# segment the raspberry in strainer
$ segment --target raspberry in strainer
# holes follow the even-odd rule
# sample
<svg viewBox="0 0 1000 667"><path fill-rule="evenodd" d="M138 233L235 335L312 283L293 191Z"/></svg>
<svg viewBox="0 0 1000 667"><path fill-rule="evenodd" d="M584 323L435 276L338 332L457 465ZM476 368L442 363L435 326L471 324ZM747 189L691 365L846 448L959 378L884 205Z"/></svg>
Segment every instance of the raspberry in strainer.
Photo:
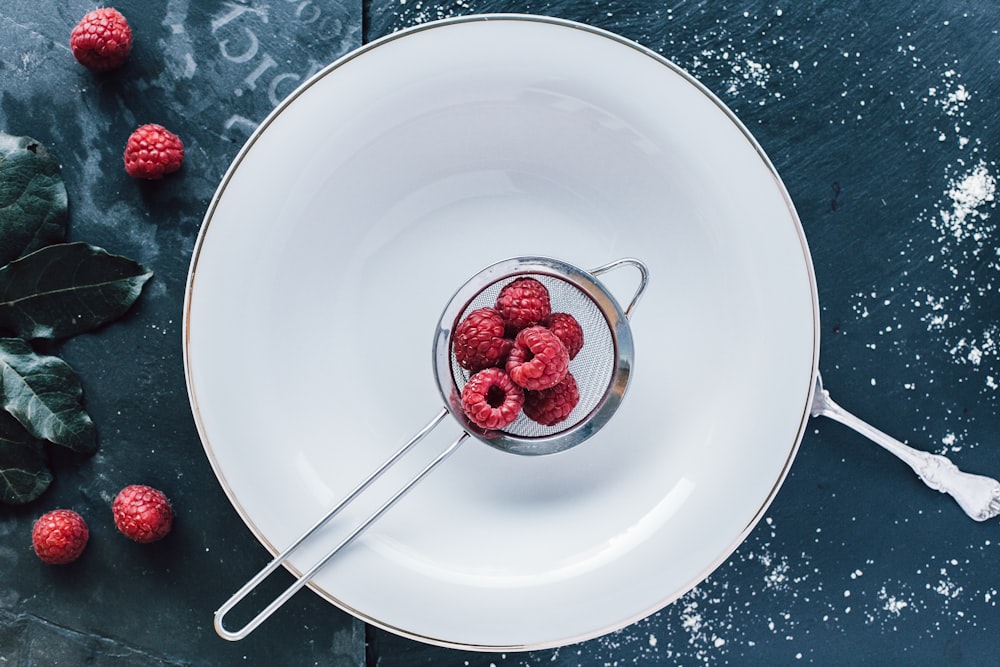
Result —
<svg viewBox="0 0 1000 667"><path fill-rule="evenodd" d="M578 387L574 377L571 373L567 373L563 380L556 385L548 389L537 391L526 391L523 411L526 417L544 426L552 426L565 420L576 406L580 399Z"/></svg>
<svg viewBox="0 0 1000 667"><path fill-rule="evenodd" d="M462 368L473 372L492 366L503 366L513 344L512 340L504 337L505 326L503 317L494 308L480 308L472 312L456 326L453 336L453 347L456 360Z"/></svg>
<svg viewBox="0 0 1000 667"><path fill-rule="evenodd" d="M521 387L530 390L540 390L549 388L559 383L568 372L569 356L565 346L554 333L541 326L532 326L519 332L508 357L506 369L512 380Z"/></svg>
<svg viewBox="0 0 1000 667"><path fill-rule="evenodd" d="M543 284L534 278L522 277L516 279L502 288L497 298L496 309L503 317L507 325L509 335L513 335L525 328L539 324L548 318L551 313L551 307L549 291Z"/></svg>
<svg viewBox="0 0 1000 667"><path fill-rule="evenodd" d="M584 343L584 337L583 330L581 326L573 315L566 313L553 313L547 321L547 328L555 334L563 343L567 349L570 359L573 360L582 348Z"/></svg>
<svg viewBox="0 0 1000 667"><path fill-rule="evenodd" d="M461 402L464 413L475 424L481 428L488 430L502 429L512 423L517 417L525 400L523 390L513 382L507 373L498 368L487 368L473 375L462 389Z"/></svg>

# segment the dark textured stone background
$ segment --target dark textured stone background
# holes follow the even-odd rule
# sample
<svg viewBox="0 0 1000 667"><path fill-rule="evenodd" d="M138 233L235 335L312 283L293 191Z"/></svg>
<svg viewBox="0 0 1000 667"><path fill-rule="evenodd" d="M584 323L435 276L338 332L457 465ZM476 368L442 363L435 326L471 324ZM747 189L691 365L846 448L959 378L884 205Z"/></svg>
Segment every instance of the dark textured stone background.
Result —
<svg viewBox="0 0 1000 667"><path fill-rule="evenodd" d="M828 664L993 665L1000 628L997 520L978 525L948 498L925 488L904 465L836 423L813 422L790 475L760 527L711 577L675 604L628 629L575 646L524 654L478 654L427 647L367 627L304 592L247 639L234 645L215 637L211 611L268 559L220 490L201 447L187 406L181 356L182 302L188 262L202 216L226 167L250 132L274 105L308 75L364 41L419 22L468 13L507 11L557 15L610 29L658 51L696 75L745 121L774 161L797 206L814 256L822 313L821 369L832 394L845 407L913 445L947 454L965 469L999 476L1000 280L995 197L1000 129L1000 5L992 2L741 2L398 0L122 0L115 5L127 15L137 36L132 58L119 72L98 76L75 64L68 49L68 31L93 4L72 0L5 0L0 7L0 130L37 138L60 159L71 202L72 237L136 259L156 271L138 304L122 321L59 346L83 379L86 405L99 429L102 450L90 460L57 459L54 487L28 508L0 507L0 665L461 665L506 667L515 665ZM157 545L136 546L115 533L108 507L118 488L137 481L165 489L178 511L176 530ZM135 183L123 172L120 154L130 130L144 122L161 122L183 136L189 152L183 170L160 183ZM42 565L30 551L30 525L36 516L54 507L72 507L89 517L92 541L78 563L59 568Z"/></svg>

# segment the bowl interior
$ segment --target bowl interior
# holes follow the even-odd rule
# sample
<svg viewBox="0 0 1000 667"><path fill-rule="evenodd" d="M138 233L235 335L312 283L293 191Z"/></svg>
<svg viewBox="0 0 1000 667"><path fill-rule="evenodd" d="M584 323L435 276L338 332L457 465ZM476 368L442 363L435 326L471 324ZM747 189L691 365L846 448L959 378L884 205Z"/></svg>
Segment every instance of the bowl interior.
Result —
<svg viewBox="0 0 1000 667"><path fill-rule="evenodd" d="M248 526L273 553L287 545L442 408L432 369L432 340L442 307L467 277L505 257L543 254L586 268L631 255L649 266L650 283L630 323L636 355L628 394L609 424L584 444L548 457L519 457L470 441L314 578L313 590L367 621L418 640L491 651L559 645L609 632L654 612L691 588L729 555L761 517L788 470L803 433L818 348L815 286L801 226L776 173L750 134L720 102L677 67L630 42L584 26L538 17L474 17L425 26L378 41L317 74L269 117L234 162L210 208L193 258L185 316L185 363L193 408L206 451L225 491ZM297 553L291 567L301 571L462 430L447 419L416 451ZM634 277L624 272L601 279L624 302L634 291Z"/></svg>

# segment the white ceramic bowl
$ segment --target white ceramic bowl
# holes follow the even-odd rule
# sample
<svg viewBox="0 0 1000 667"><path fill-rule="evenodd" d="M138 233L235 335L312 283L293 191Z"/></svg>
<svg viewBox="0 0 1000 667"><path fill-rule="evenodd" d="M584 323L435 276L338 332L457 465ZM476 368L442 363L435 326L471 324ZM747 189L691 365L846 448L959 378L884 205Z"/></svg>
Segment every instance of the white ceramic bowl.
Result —
<svg viewBox="0 0 1000 667"><path fill-rule="evenodd" d="M586 268L631 255L650 266L650 284L631 321L636 352L632 384L617 414L595 437L568 451L544 457L520 457L471 441L313 578L315 592L369 623L433 644L481 650L512 650L563 645L613 631L656 611L693 587L729 556L760 519L789 469L804 431L818 354L818 319L814 277L801 226L775 170L749 132L719 100L685 72L653 52L607 32L561 20L522 16L476 16L428 24L388 36L338 60L302 86L265 120L229 169L207 213L192 262L185 307L185 364L191 402L206 453L224 489L247 526L273 554L290 543L442 407L432 371L432 337L442 309L459 285L484 267L507 257L543 254ZM461 431L449 418L411 456L293 556L290 569L300 572ZM624 301L635 287L632 275L605 282Z"/></svg>

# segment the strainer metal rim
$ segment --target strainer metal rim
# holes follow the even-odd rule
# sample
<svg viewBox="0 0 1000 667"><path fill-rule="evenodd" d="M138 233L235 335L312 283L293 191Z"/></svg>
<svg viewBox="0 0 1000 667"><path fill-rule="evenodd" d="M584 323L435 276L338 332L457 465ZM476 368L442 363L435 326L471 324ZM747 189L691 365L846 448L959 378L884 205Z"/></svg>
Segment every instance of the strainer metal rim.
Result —
<svg viewBox="0 0 1000 667"><path fill-rule="evenodd" d="M445 405L450 413L467 432L481 441L504 452L530 456L556 453L571 448L587 440L605 425L618 408L625 394L631 375L634 357L634 344L630 326L625 313L615 298L592 273L566 262L548 256L523 256L505 259L490 265L466 281L451 298L441 315L432 346L432 362L436 383ZM530 437L514 436L501 431L486 431L470 421L461 407L460 393L452 375L451 356L452 334L462 315L475 298L485 289L501 280L526 274L545 275L568 282L589 297L605 317L613 345L614 363L607 389L591 410L575 424L550 435Z"/></svg>

